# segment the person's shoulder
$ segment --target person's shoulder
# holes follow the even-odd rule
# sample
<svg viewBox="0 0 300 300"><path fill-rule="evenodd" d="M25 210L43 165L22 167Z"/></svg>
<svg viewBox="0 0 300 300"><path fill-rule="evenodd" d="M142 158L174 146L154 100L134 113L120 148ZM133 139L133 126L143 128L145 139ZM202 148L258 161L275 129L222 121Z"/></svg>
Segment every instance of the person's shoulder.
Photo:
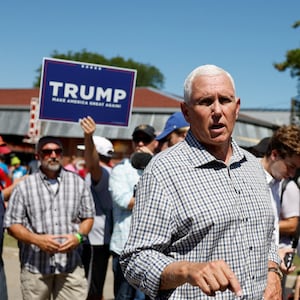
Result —
<svg viewBox="0 0 300 300"><path fill-rule="evenodd" d="M265 176L265 172L262 165L261 160L261 158L257 157L247 150L240 146L238 146L235 142L235 146L236 156L239 162L240 161L241 161L246 164L251 168L254 170L254 169L260 172Z"/></svg>
<svg viewBox="0 0 300 300"><path fill-rule="evenodd" d="M111 172L113 172L119 169L128 168L128 167L132 167L131 162L130 164L130 160L129 158L125 158L121 160L121 161L114 165L112 169L111 168Z"/></svg>
<svg viewBox="0 0 300 300"><path fill-rule="evenodd" d="M36 186L37 182L37 175L39 175L35 173L33 174L26 174L19 178L16 178L14 181L15 187L20 187L18 188L22 189L26 188L25 189L29 186Z"/></svg>
<svg viewBox="0 0 300 300"><path fill-rule="evenodd" d="M259 161L260 158L257 157L247 150L241 147L239 147L240 150L248 159L255 160Z"/></svg>
<svg viewBox="0 0 300 300"><path fill-rule="evenodd" d="M102 177L100 181L102 181L110 176L112 168L107 167L103 166L100 166L100 167L102 171Z"/></svg>
<svg viewBox="0 0 300 300"><path fill-rule="evenodd" d="M61 172L59 176L64 176L68 177L75 178L75 180L82 181L84 182L84 178L81 177L78 173L68 170L64 168L63 169L62 167Z"/></svg>
<svg viewBox="0 0 300 300"><path fill-rule="evenodd" d="M299 191L299 188L297 184L293 179L289 179L288 181L287 179L286 188L285 186L286 190L289 190L297 192Z"/></svg>
<svg viewBox="0 0 300 300"><path fill-rule="evenodd" d="M7 175L3 169L1 167L0 170L0 175L4 176L8 176Z"/></svg>
<svg viewBox="0 0 300 300"><path fill-rule="evenodd" d="M261 158L259 158L254 155L250 152L242 147L237 145L238 146L236 146L239 152L243 155L244 155L247 160L252 161L259 163Z"/></svg>
<svg viewBox="0 0 300 300"><path fill-rule="evenodd" d="M154 165L161 169L161 165L172 164L174 167L176 164L181 165L184 163L188 163L190 159L190 155L188 154L190 149L184 141L182 141L158 153L151 159L150 163L152 166Z"/></svg>

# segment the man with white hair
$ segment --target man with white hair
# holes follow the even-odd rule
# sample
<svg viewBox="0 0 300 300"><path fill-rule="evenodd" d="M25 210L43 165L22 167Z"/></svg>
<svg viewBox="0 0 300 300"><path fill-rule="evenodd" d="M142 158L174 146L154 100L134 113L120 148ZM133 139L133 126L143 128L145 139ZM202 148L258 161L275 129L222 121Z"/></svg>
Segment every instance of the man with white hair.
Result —
<svg viewBox="0 0 300 300"><path fill-rule="evenodd" d="M236 96L234 82L230 74L224 70L214 65L203 65L191 72L184 83L184 101L180 106L186 120L190 125L190 129L184 141L155 155L144 171L137 187L135 207L133 211L129 237L120 257L121 267L128 282L154 299L209 299L213 297L221 299L281 300L280 271L278 264L280 260L273 238L274 230L274 215L263 169L258 160L251 154L240 148L231 137L240 107L240 99Z"/></svg>

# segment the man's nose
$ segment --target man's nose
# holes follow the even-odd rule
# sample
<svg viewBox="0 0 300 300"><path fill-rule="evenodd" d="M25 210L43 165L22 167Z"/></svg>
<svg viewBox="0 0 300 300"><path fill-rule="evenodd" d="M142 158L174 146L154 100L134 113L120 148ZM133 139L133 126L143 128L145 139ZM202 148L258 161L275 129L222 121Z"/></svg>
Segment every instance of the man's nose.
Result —
<svg viewBox="0 0 300 300"><path fill-rule="evenodd" d="M215 114L220 114L222 112L222 108L220 103L218 99L217 99L213 102L212 107L212 112Z"/></svg>

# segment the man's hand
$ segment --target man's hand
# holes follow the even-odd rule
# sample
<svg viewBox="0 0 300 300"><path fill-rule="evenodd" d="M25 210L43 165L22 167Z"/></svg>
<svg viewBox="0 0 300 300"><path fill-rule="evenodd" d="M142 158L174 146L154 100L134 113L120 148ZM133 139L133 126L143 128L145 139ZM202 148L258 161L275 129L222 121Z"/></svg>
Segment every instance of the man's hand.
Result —
<svg viewBox="0 0 300 300"><path fill-rule="evenodd" d="M77 237L73 234L67 234L65 235L61 235L56 237L61 240L62 240L62 243L60 244L59 251L57 252L65 253L69 252L76 248L80 243L80 242Z"/></svg>
<svg viewBox="0 0 300 300"><path fill-rule="evenodd" d="M42 235L39 235L38 241L39 240L37 245L41 250L51 254L60 252L61 253L66 253L71 251L77 247L80 243L78 239L74 234L56 235L51 235L46 234Z"/></svg>
<svg viewBox="0 0 300 300"><path fill-rule="evenodd" d="M161 277L161 290L175 288L185 283L188 283L194 286L198 286L207 296L215 296L216 291L224 291L228 289L235 293L238 297L242 296L242 290L239 282L237 278L226 262L221 260L204 263L180 262L171 263L164 270Z"/></svg>
<svg viewBox="0 0 300 300"><path fill-rule="evenodd" d="M153 155L153 152L146 146L140 146L142 147L137 147L139 148L135 151L138 152L147 153Z"/></svg>
<svg viewBox="0 0 300 300"><path fill-rule="evenodd" d="M37 246L43 251L51 254L59 252L59 249L61 245L57 239L57 235L41 234L40 235L36 235L37 239L36 246Z"/></svg>
<svg viewBox="0 0 300 300"><path fill-rule="evenodd" d="M235 275L230 268L223 260L206 263L196 264L192 265L189 269L189 276L188 281L191 285L198 286L202 289L203 292L209 296L215 296L216 291L224 291L228 289L235 293L238 297L242 295L242 291L238 280ZM199 267L201 264L201 270Z"/></svg>
<svg viewBox="0 0 300 300"><path fill-rule="evenodd" d="M279 255L281 259L281 262L280 267L281 271L285 274L289 274L293 272L296 268L295 264L294 266L293 264L287 271L287 268L285 264L284 259L285 255L289 253L295 253L296 250L292 248L284 247L286 248L280 248L278 251Z"/></svg>
<svg viewBox="0 0 300 300"><path fill-rule="evenodd" d="M81 119L80 122L81 127L83 130L84 134L89 135L87 136L92 136L94 133L96 129L96 125L93 119L89 116L86 117Z"/></svg>

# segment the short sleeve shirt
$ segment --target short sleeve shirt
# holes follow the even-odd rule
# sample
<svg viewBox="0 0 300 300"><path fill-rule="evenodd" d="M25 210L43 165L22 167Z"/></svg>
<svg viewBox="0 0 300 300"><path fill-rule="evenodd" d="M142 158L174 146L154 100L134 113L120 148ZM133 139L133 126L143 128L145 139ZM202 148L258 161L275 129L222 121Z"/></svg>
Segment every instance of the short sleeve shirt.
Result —
<svg viewBox="0 0 300 300"><path fill-rule="evenodd" d="M89 187L79 175L62 169L58 178L58 190L54 192L49 181L41 170L29 176L19 183L13 190L5 216L4 223L4 227L9 227L14 224L21 224L30 231L39 234L51 234L56 235L77 233L81 219L89 218L93 218L95 214L95 207ZM51 254L44 252L39 248L32 244L21 243L19 243L21 265L33 273L40 273L45 274L69 272L82 262L77 248L71 252Z"/></svg>

